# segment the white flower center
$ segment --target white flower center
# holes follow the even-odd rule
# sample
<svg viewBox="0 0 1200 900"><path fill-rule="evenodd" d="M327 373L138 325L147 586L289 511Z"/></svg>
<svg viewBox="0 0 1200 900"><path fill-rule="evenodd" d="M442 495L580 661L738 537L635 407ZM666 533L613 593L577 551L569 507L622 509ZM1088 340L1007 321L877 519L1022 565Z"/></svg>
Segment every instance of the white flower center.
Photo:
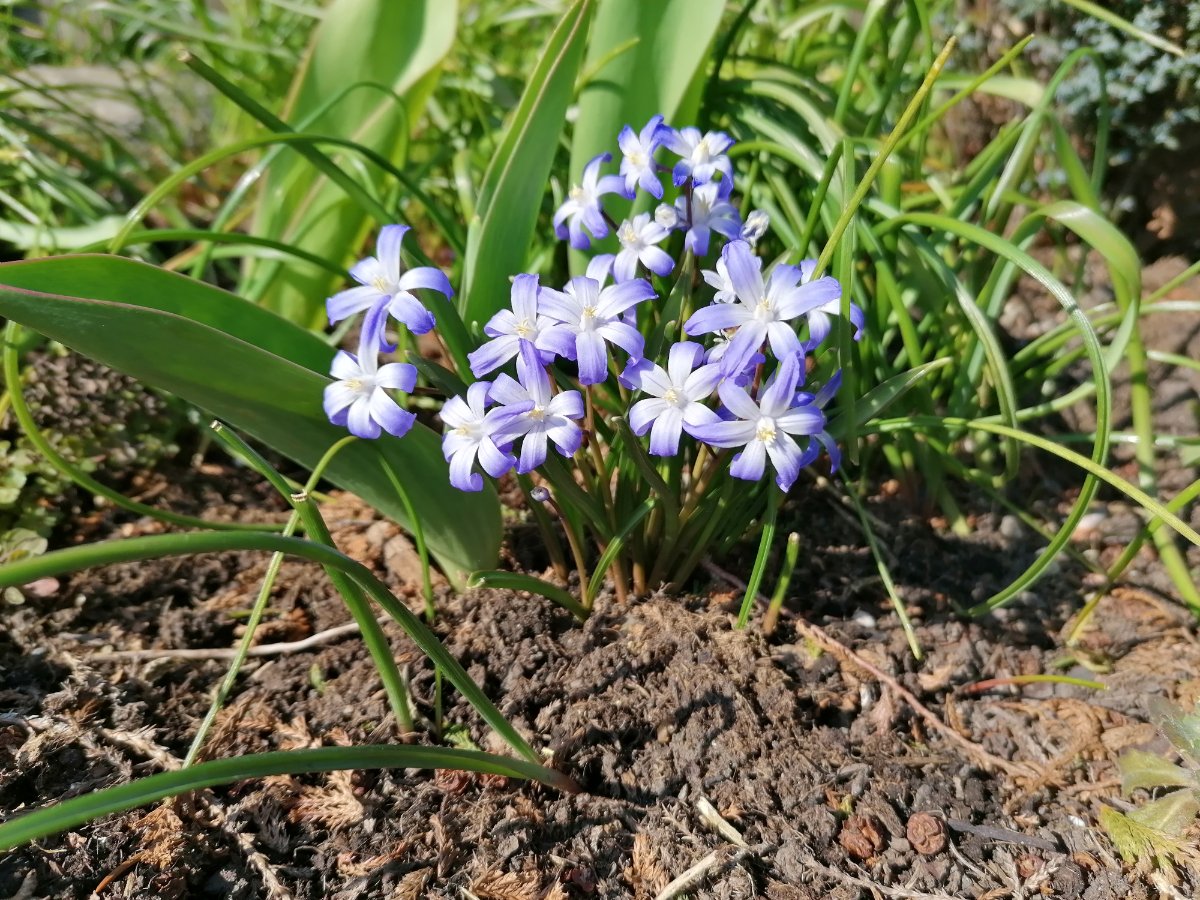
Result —
<svg viewBox="0 0 1200 900"><path fill-rule="evenodd" d="M516 325L514 331L515 335L523 339L528 339L530 335L535 333L536 329L528 318L519 321Z"/></svg>
<svg viewBox="0 0 1200 900"><path fill-rule="evenodd" d="M580 185L575 185L570 190L568 195L569 199L578 203L582 202L586 195L584 190Z"/></svg>
<svg viewBox="0 0 1200 900"><path fill-rule="evenodd" d="M382 293L387 294L393 293L392 289L385 277L381 275L376 277L372 281L370 285Z"/></svg>
<svg viewBox="0 0 1200 900"><path fill-rule="evenodd" d="M775 312L769 298L764 296L758 302L754 312L755 318L761 321L773 321L775 317Z"/></svg>
<svg viewBox="0 0 1200 900"><path fill-rule="evenodd" d="M703 163L708 162L711 154L711 149L706 136L700 140L693 152L693 159L698 163Z"/></svg>
<svg viewBox="0 0 1200 900"><path fill-rule="evenodd" d="M463 437L471 437L472 430L469 425L463 425L454 429L453 433L458 436Z"/></svg>
<svg viewBox="0 0 1200 900"><path fill-rule="evenodd" d="M544 420L547 414L545 408L541 406L535 406L528 414L531 419L540 422Z"/></svg>
<svg viewBox="0 0 1200 900"><path fill-rule="evenodd" d="M774 420L766 417L759 419L756 432L756 440L769 444L775 441L777 432Z"/></svg>
<svg viewBox="0 0 1200 900"><path fill-rule="evenodd" d="M593 306L585 306L582 311L580 324L582 328L589 330L594 329L596 325L597 313L597 308Z"/></svg>
<svg viewBox="0 0 1200 900"><path fill-rule="evenodd" d="M348 389L357 393L366 393L371 387L368 381L361 377L346 379L345 383Z"/></svg>
<svg viewBox="0 0 1200 900"><path fill-rule="evenodd" d="M646 153L640 147L629 154L628 158L634 167L641 168L647 167L649 161Z"/></svg>
<svg viewBox="0 0 1200 900"><path fill-rule="evenodd" d="M664 394L663 399L670 404L679 405L680 398L679 393L675 388L671 388Z"/></svg>
<svg viewBox="0 0 1200 900"><path fill-rule="evenodd" d="M638 232L633 227L631 224L626 223L622 229L619 238L622 244L627 247L640 243Z"/></svg>

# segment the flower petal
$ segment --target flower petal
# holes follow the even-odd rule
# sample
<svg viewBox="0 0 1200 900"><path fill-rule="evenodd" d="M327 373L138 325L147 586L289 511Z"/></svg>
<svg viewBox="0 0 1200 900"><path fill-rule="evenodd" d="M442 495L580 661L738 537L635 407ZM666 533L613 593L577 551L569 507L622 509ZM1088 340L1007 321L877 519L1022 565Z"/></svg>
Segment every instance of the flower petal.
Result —
<svg viewBox="0 0 1200 900"><path fill-rule="evenodd" d="M797 353L782 359L773 379L763 387L759 394L759 405L763 415L775 418L784 415L792 404L799 383L801 367L805 362Z"/></svg>
<svg viewBox="0 0 1200 900"><path fill-rule="evenodd" d="M657 398L648 398L639 401L632 406L628 415L628 421L631 429L638 436L644 435L658 417L668 408L669 404L664 400Z"/></svg>
<svg viewBox="0 0 1200 900"><path fill-rule="evenodd" d="M424 334L432 330L435 324L435 319L431 312L412 294L404 290L393 295L388 305L388 310L393 317L404 324L415 334Z"/></svg>
<svg viewBox="0 0 1200 900"><path fill-rule="evenodd" d="M597 384L605 380L607 373L607 349L604 340L597 331L579 332L576 338L576 349L580 384L585 385Z"/></svg>
<svg viewBox="0 0 1200 900"><path fill-rule="evenodd" d="M389 284L398 284L401 274L401 244L406 233L410 230L409 226L395 224L385 226L381 229L377 239L376 254L384 275Z"/></svg>
<svg viewBox="0 0 1200 900"><path fill-rule="evenodd" d="M472 372L476 377L480 377L499 368L517 355L521 340L514 335L506 334L495 338L468 354L468 361Z"/></svg>
<svg viewBox="0 0 1200 900"><path fill-rule="evenodd" d="M730 281L739 298L753 308L765 297L765 291L760 267L762 261L752 253L749 246L745 241L737 240L727 244L721 254L725 262Z"/></svg>
<svg viewBox="0 0 1200 900"><path fill-rule="evenodd" d="M764 473L766 458L766 448L763 441L751 440L742 452L734 456L730 466L730 474L734 477L745 480L754 481L760 481Z"/></svg>
<svg viewBox="0 0 1200 900"><path fill-rule="evenodd" d="M399 278L398 285L401 290L410 291L416 289L427 289L439 292L448 299L453 298L454 293L446 274L439 269L432 267L417 267L407 271Z"/></svg>
<svg viewBox="0 0 1200 900"><path fill-rule="evenodd" d="M395 437L402 437L411 429L415 421L415 415L401 408L382 388L377 388L370 394L369 405L370 415L382 428Z"/></svg>
<svg viewBox="0 0 1200 900"><path fill-rule="evenodd" d="M684 324L684 332L689 335L695 335L719 331L739 326L753 318L753 312L744 305L735 303L714 303L693 313Z"/></svg>
<svg viewBox="0 0 1200 900"><path fill-rule="evenodd" d="M727 380L720 383L718 387L718 394L722 402L727 409L740 419L754 423L763 415L758 406L743 388Z"/></svg>
<svg viewBox="0 0 1200 900"><path fill-rule="evenodd" d="M412 392L415 387L417 378L417 370L413 365L406 363L389 363L380 367L376 375L376 384L384 388L399 390L407 393Z"/></svg>
<svg viewBox="0 0 1200 900"><path fill-rule="evenodd" d="M719 421L692 427L689 432L696 438L704 443L716 448L729 448L743 446L750 442L755 442L756 426L754 422L735 420L733 421Z"/></svg>
<svg viewBox="0 0 1200 900"><path fill-rule="evenodd" d="M683 416L678 407L671 405L661 413L655 421L651 431L649 452L653 455L660 456L672 456L678 453L682 430Z"/></svg>
<svg viewBox="0 0 1200 900"><path fill-rule="evenodd" d="M370 402L369 397L360 394L349 408L346 424L350 432L361 439L374 439L379 437L381 433L380 425L371 417Z"/></svg>
<svg viewBox="0 0 1200 900"><path fill-rule="evenodd" d="M703 361L704 349L698 342L682 341L672 345L669 350L666 370L672 384L682 386L690 374Z"/></svg>
<svg viewBox="0 0 1200 900"><path fill-rule="evenodd" d="M326 302L326 310L331 325L335 323L365 310L377 301L386 299L388 295L381 292L373 286L359 286L342 291L328 298Z"/></svg>
<svg viewBox="0 0 1200 900"><path fill-rule="evenodd" d="M481 475L473 471L475 456L474 451L464 449L450 457L449 478L451 485L462 491L469 492L481 491L483 487L483 479Z"/></svg>

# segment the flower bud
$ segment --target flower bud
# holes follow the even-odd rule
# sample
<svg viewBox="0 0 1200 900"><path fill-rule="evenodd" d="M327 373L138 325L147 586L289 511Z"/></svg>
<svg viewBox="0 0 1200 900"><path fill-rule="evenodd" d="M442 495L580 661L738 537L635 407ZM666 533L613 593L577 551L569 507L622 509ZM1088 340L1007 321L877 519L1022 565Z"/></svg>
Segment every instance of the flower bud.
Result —
<svg viewBox="0 0 1200 900"><path fill-rule="evenodd" d="M659 205L656 209L654 214L655 222L663 228L672 229L679 227L680 223L680 218L677 209L672 205L663 203Z"/></svg>
<svg viewBox="0 0 1200 900"><path fill-rule="evenodd" d="M740 236L753 247L766 232L769 225L769 215L763 210L753 210L747 216Z"/></svg>

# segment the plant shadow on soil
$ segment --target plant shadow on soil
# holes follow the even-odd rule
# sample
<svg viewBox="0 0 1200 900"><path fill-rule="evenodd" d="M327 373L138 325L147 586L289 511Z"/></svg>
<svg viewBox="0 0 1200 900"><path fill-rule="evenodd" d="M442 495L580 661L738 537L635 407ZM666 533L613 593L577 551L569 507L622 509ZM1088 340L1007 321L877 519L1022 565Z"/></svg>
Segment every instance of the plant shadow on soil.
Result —
<svg viewBox="0 0 1200 900"><path fill-rule="evenodd" d="M688 893L696 897L1023 896L1098 898L1151 896L1151 879L1120 864L1094 823L1101 802L1118 802L1115 757L1128 746L1158 746L1144 706L1151 695L1200 696L1200 651L1188 616L1152 591L1125 586L1107 596L1080 647L1111 666L1105 693L1047 684L967 696L958 688L984 678L1050 672L1067 653L1059 633L1085 590L1075 566L1064 566L999 615L975 621L954 616L948 600L969 604L1019 571L1038 549L995 515L978 513L970 540L940 535L893 496L871 500L927 658L914 660L852 519L832 490L810 490L787 527L800 529L807 552L793 581L789 606L888 673L957 732L995 756L1029 763L1036 775L1021 779L985 768L912 712L894 692L809 644L788 614L772 638L731 628L739 591L700 579L703 592L618 605L607 593L583 626L544 600L498 591L440 592L438 631L507 717L586 789L577 796L454 772L372 771L243 783L108 819L0 859L0 897L86 897L112 872L108 894L133 897L461 897L656 897L669 881L699 863L708 865ZM0 807L8 814L150 773L183 756L225 666L221 661L105 659L108 649L229 647L267 564L251 553L113 566L73 576L53 595L4 611L0 645ZM312 650L252 659L204 752L207 759L276 749L395 740L379 681L359 640L352 635ZM413 550L398 530L351 496L337 495L325 510L339 547L367 563L417 607ZM310 565L288 561L277 584L260 644L301 639L349 620L339 600ZM273 507L243 471L208 467L208 475L168 475L162 501L216 517ZM406 637L389 628L421 714L431 716L434 675ZM454 699L446 715L484 749L504 752L468 707ZM533 568L543 562L529 532L514 529L508 557ZM927 812L946 839L914 847L909 828ZM740 849L713 828L704 800L746 840ZM112 520L113 537L160 531L156 523ZM1091 535L1094 549L1109 553L1106 537Z"/></svg>

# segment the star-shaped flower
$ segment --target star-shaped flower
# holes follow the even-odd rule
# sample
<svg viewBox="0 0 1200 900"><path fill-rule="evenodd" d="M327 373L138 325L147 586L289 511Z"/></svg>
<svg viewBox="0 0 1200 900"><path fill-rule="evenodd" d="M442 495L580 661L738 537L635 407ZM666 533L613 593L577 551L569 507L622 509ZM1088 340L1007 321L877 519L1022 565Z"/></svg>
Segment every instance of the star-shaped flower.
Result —
<svg viewBox="0 0 1200 900"><path fill-rule="evenodd" d="M467 355L473 375L479 377L498 368L516 356L519 367L523 362L519 352L521 344L531 344L538 352L539 362L547 365L557 354L573 358L575 341L573 333L565 326L538 312L539 277L531 274L520 274L514 279L511 290L511 310L499 310L484 327L485 334L493 339Z"/></svg>
<svg viewBox="0 0 1200 900"><path fill-rule="evenodd" d="M723 448L744 447L732 460L730 474L739 479L757 481L762 479L768 457L776 473L776 482L783 491L789 490L802 468L816 459L818 445L810 439L803 450L791 436L811 436L825 430L825 415L814 405L796 405L796 390L804 364L803 357L797 354L789 356L782 361L776 375L762 387L757 404L743 388L728 380L721 382L718 391L721 401L737 419L697 426L691 430L696 438L714 447Z"/></svg>
<svg viewBox="0 0 1200 900"><path fill-rule="evenodd" d="M401 409L388 393L388 389L412 392L418 375L414 366L404 363L388 363L379 368L375 349L363 343L358 356L339 350L332 363L331 374L337 380L324 388L324 409L332 424L346 427L355 436L366 439L379 438L382 431L401 438L410 430L415 420L414 414Z"/></svg>
<svg viewBox="0 0 1200 900"><path fill-rule="evenodd" d="M622 317L638 303L656 296L652 287L645 279L637 279L601 288L599 282L586 276L579 276L571 280L563 293L543 287L540 297L540 308L549 318L565 324L575 336L575 357L578 362L579 380L582 385L597 384L607 377L608 352L607 343L617 344L634 358L641 357L644 345L643 336Z"/></svg>
<svg viewBox="0 0 1200 900"><path fill-rule="evenodd" d="M516 471L526 475L545 461L548 441L553 442L561 455L571 457L582 444L582 429L576 420L582 418L585 411L582 396L575 389L552 394L548 373L531 358L521 369L523 374L518 382L504 373L498 376L490 391L491 398L499 403L504 419L492 434L493 440L504 444L521 439L521 450ZM535 352L524 347L522 353L533 358Z"/></svg>
<svg viewBox="0 0 1200 900"><path fill-rule="evenodd" d="M404 272L401 257L401 244L410 227L401 225L389 225L382 228L377 240L376 256L363 259L351 267L350 274L361 285L338 293L327 300L327 312L331 324L365 310L371 310L364 325L364 336L367 343L386 349L394 349L383 336L388 314L406 325L414 334L425 334L434 327L435 318L411 291L418 289L427 289L439 292L448 299L453 297L453 291L445 274L434 267L417 267Z"/></svg>
<svg viewBox="0 0 1200 900"><path fill-rule="evenodd" d="M677 216L687 227L684 246L699 258L708 254L712 230L728 238L734 239L739 237L742 226L738 212L722 191L720 184L710 182L695 189L692 194L690 208L686 197L676 198Z"/></svg>
<svg viewBox="0 0 1200 900"><path fill-rule="evenodd" d="M600 165L611 160L611 154L603 153L593 158L584 168L580 184L571 187L568 197L555 213L552 223L559 239L569 238L571 247L582 251L590 248L590 240L584 228L596 239L605 237L608 233L608 227L600 203L600 198L607 193L625 193L625 180L617 175L600 175Z"/></svg>
<svg viewBox="0 0 1200 900"><path fill-rule="evenodd" d="M634 404L629 413L629 423L635 434L642 435L650 431L650 453L659 456L671 456L677 454L682 431L692 434L695 427L719 421L717 414L701 402L712 394L721 377L719 365L704 365L704 350L698 343L681 341L670 348L666 370L646 360L633 361L623 373L622 381L652 396Z"/></svg>
<svg viewBox="0 0 1200 900"><path fill-rule="evenodd" d="M686 127L676 131L669 129L663 131L663 140L668 148L682 158L673 169L673 183L679 187L691 176L695 185L708 184L719 171L726 181L732 182L733 176L732 166L727 153L734 141L725 133L712 131L702 134L696 127Z"/></svg>
<svg viewBox="0 0 1200 900"><path fill-rule="evenodd" d="M642 263L650 271L662 277L670 273L675 265L670 255L656 245L670 235L670 231L652 220L649 213L642 213L622 223L616 234L622 249L616 255L613 271L616 282L630 281L636 277L638 262Z"/></svg>
<svg viewBox="0 0 1200 900"><path fill-rule="evenodd" d="M721 254L737 299L731 303L714 303L694 313L684 325L685 334L694 335L737 328L721 361L722 372L729 376L740 372L767 339L775 356L782 360L803 352L804 348L789 321L841 298L841 286L834 278L826 276L806 284L801 284L801 271L797 266L777 265L765 285L761 274L761 263L744 241L731 241Z"/></svg>
<svg viewBox="0 0 1200 900"><path fill-rule="evenodd" d="M444 456L450 465L450 481L453 486L464 491L473 492L483 490L483 480L481 475L473 471L476 458L488 475L497 479L516 465L517 459L504 448L498 447L492 436L504 424L516 416L532 408L532 402L486 411L492 384L488 382L477 382L469 386L465 400L461 397L453 397L444 404L441 417L446 426L442 444Z"/></svg>
<svg viewBox="0 0 1200 900"><path fill-rule="evenodd" d="M625 125L618 138L618 144L623 155L619 173L624 180L624 193L629 199L633 199L639 186L657 199L662 199L663 188L658 176L654 154L663 142L663 115L654 115L639 133L635 133L630 125Z"/></svg>

